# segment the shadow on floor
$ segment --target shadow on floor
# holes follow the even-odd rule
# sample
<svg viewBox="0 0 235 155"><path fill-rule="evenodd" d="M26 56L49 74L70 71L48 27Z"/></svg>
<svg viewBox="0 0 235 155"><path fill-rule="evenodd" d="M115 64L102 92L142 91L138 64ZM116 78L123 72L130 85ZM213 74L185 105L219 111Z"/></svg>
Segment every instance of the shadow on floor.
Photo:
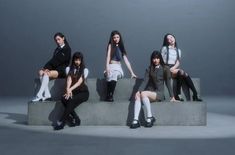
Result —
<svg viewBox="0 0 235 155"><path fill-rule="evenodd" d="M0 114L7 115L5 118L6 119L12 120L16 121L12 123L16 124L27 125L27 115L26 114L22 114L12 113L0 112Z"/></svg>

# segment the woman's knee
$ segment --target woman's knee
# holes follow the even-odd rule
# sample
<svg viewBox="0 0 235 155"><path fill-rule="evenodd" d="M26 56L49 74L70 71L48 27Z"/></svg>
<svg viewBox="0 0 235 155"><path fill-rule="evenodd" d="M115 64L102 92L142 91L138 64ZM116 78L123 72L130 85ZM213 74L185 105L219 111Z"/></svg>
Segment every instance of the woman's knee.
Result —
<svg viewBox="0 0 235 155"><path fill-rule="evenodd" d="M140 92L138 91L135 95L135 99L138 100L140 100Z"/></svg>
<svg viewBox="0 0 235 155"><path fill-rule="evenodd" d="M44 72L43 70L39 70L38 73L39 76L43 76Z"/></svg>
<svg viewBox="0 0 235 155"><path fill-rule="evenodd" d="M144 90L142 93L141 91L140 97L143 98L147 97L147 94Z"/></svg>

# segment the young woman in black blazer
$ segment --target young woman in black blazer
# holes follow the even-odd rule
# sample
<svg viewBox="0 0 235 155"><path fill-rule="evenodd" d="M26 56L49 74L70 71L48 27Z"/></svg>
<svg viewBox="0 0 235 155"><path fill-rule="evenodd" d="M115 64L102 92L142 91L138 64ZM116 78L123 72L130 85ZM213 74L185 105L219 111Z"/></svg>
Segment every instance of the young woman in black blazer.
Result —
<svg viewBox="0 0 235 155"><path fill-rule="evenodd" d="M66 68L69 64L71 56L71 49L65 37L62 33L59 32L54 35L54 39L57 45L57 47L54 52L53 57L47 62L43 68L39 70L39 76L41 81L41 85L39 90L36 96L32 101L34 102L38 101L42 101L51 99L51 96L48 85L50 79L63 78L67 77L66 76L65 68L66 70Z"/></svg>
<svg viewBox="0 0 235 155"><path fill-rule="evenodd" d="M88 88L85 83L84 71L85 67L83 56L83 54L79 52L75 52L73 56L71 65L70 70L68 74L66 88L66 92L62 98L61 100L65 108L64 112L61 118L57 121L57 125L54 128L54 130L58 130L63 129L66 123L70 126L79 126L80 124L80 119L76 112L75 113L75 108L82 103L88 100L89 94Z"/></svg>
<svg viewBox="0 0 235 155"><path fill-rule="evenodd" d="M152 116L150 101L163 101L164 99L164 70L165 72L164 63L161 53L158 51L153 51L150 58L150 65L148 69L146 69L146 71L144 81L141 85L138 92L137 92L135 96L134 117L133 121L130 127L130 128L134 129L140 127L139 116L139 115L141 108L141 101L142 101L147 111L147 117L145 127L152 127L156 119ZM172 97L171 101L174 101L174 97ZM171 86L170 88L167 89L171 89Z"/></svg>

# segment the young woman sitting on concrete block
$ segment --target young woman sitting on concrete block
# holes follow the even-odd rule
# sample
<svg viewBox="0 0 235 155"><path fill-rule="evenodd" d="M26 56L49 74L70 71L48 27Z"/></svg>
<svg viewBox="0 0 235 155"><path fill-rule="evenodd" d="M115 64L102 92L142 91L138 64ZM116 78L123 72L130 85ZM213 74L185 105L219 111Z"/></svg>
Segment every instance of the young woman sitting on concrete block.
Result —
<svg viewBox="0 0 235 155"><path fill-rule="evenodd" d="M54 39L57 45L57 47L54 52L53 57L47 62L43 68L39 70L39 77L41 81L41 85L39 90L35 98L31 101L35 102L39 101L50 100L51 98L51 96L48 85L50 79L63 78L67 77L66 76L65 69L69 64L71 56L71 49L65 37L62 33L59 32L54 35Z"/></svg>
<svg viewBox="0 0 235 155"><path fill-rule="evenodd" d="M153 51L150 58L150 65L148 69L146 69L144 80L135 96L134 113L134 118L130 127L132 130L141 126L139 120L139 115L141 108L141 100L142 102L146 108L147 112L147 117L145 127L152 127L154 123L157 120L152 116L150 101L163 101L164 99L164 71L165 73L164 62L161 53L158 51ZM170 101L175 101L174 96L172 96ZM170 85L167 89L172 89Z"/></svg>
<svg viewBox="0 0 235 155"><path fill-rule="evenodd" d="M137 77L134 73L132 69L131 65L127 57L127 55L123 42L120 32L116 31L112 31L110 37L109 42L107 48L106 63L105 74L107 82L107 92L106 101L111 102L113 102L113 96L116 85L118 79L122 78L124 74L121 66L121 60L123 59L127 67L131 74L131 78L135 78Z"/></svg>
<svg viewBox="0 0 235 155"><path fill-rule="evenodd" d="M66 123L70 126L79 126L81 121L79 117L75 111L75 108L81 104L82 103L88 100L89 96L89 93L87 85L85 83L84 71L85 67L84 61L83 54L79 52L75 52L72 59L72 65L71 63L69 74L68 72L66 87L66 92L62 98L61 100L65 108L65 109L61 118L57 121L57 125L54 128L54 130L58 130L63 129Z"/></svg>
<svg viewBox="0 0 235 155"><path fill-rule="evenodd" d="M179 96L181 88L182 82L185 82L186 86L191 89L193 93L193 101L202 101L202 99L198 98L198 95L195 87L193 83L191 78L188 73L187 73L182 69L180 67L181 50L177 47L176 39L174 35L168 33L164 36L163 45L161 52L165 65L169 67L172 74L173 79L174 77L173 83L173 87L175 99L180 100ZM186 94L185 93L187 100L191 100L190 99L189 93Z"/></svg>

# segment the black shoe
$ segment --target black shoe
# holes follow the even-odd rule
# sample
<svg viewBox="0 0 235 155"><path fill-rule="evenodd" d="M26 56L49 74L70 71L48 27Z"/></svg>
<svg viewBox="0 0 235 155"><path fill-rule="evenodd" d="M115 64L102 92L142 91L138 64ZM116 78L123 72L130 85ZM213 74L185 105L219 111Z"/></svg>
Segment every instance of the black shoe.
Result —
<svg viewBox="0 0 235 155"><path fill-rule="evenodd" d="M195 95L194 97L193 95L193 101L195 101L202 102L203 100L199 98L197 98L199 97Z"/></svg>
<svg viewBox="0 0 235 155"><path fill-rule="evenodd" d="M131 125L130 126L131 129L135 129L140 127L140 122L138 120L134 120ZM133 123L135 121L137 121L137 123Z"/></svg>
<svg viewBox="0 0 235 155"><path fill-rule="evenodd" d="M175 96L175 99L179 101L184 101L184 99L179 97L180 96Z"/></svg>
<svg viewBox="0 0 235 155"><path fill-rule="evenodd" d="M54 128L54 130L59 130L64 129L65 123L62 122L59 126L58 123Z"/></svg>
<svg viewBox="0 0 235 155"><path fill-rule="evenodd" d="M75 121L75 126L80 126L81 122L80 118L76 118Z"/></svg>
<svg viewBox="0 0 235 155"><path fill-rule="evenodd" d="M113 102L114 101L113 96L107 96L105 100L105 101L109 102Z"/></svg>
<svg viewBox="0 0 235 155"><path fill-rule="evenodd" d="M155 121L156 121L155 117L151 116L153 117L147 117L147 119L151 119L151 121L150 122L146 122L145 127L149 127L148 128L152 127Z"/></svg>
<svg viewBox="0 0 235 155"><path fill-rule="evenodd" d="M70 115L66 121L66 124L70 127L75 127L76 125L73 118L72 118Z"/></svg>

